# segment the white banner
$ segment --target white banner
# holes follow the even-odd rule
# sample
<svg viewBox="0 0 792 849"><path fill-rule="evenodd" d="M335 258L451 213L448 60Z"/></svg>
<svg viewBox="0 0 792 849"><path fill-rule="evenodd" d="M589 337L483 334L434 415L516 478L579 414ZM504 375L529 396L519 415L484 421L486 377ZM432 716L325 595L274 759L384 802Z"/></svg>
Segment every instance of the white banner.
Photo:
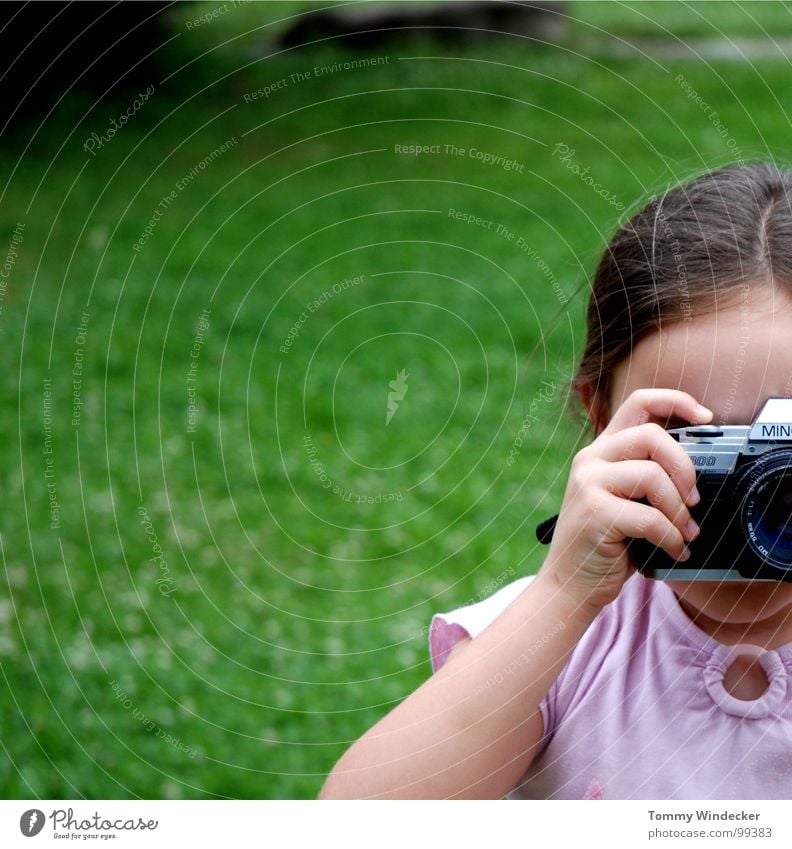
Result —
<svg viewBox="0 0 792 849"><path fill-rule="evenodd" d="M577 849L633 849L644 846L671 847L788 847L792 838L788 801L667 802L663 801L388 802L380 801L341 802L309 801L23 801L0 801L0 847L28 847L72 843L129 847L171 847L216 845L228 849L239 847L342 847L346 849L400 849L429 846L441 849L571 846Z"/></svg>

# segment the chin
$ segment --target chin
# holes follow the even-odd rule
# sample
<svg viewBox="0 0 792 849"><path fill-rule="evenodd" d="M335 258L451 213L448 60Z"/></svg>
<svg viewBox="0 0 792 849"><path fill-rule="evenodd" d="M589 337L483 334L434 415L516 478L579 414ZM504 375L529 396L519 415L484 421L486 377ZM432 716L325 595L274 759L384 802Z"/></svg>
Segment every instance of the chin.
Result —
<svg viewBox="0 0 792 849"><path fill-rule="evenodd" d="M730 581L666 581L678 598L683 599L704 615L716 621L734 623L751 622L770 617L792 604L792 583L777 581L736 582Z"/></svg>

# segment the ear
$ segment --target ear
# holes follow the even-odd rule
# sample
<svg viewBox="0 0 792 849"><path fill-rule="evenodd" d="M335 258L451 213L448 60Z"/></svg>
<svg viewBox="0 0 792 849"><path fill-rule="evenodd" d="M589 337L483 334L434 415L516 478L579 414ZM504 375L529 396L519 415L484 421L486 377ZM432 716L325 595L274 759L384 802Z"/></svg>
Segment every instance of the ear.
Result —
<svg viewBox="0 0 792 849"><path fill-rule="evenodd" d="M589 419L595 431L595 436L599 436L605 426L607 421L607 417L600 401L590 384L584 384L577 388L578 394L582 403L587 411Z"/></svg>

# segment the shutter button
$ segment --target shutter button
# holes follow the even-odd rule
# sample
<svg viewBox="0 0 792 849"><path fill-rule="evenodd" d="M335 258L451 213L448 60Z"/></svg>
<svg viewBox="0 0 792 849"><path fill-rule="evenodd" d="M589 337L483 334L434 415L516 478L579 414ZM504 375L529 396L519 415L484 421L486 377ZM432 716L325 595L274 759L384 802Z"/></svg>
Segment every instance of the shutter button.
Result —
<svg viewBox="0 0 792 849"><path fill-rule="evenodd" d="M691 437L703 438L712 437L723 437L723 431L718 425L702 425L700 426L686 428L685 432L686 436Z"/></svg>

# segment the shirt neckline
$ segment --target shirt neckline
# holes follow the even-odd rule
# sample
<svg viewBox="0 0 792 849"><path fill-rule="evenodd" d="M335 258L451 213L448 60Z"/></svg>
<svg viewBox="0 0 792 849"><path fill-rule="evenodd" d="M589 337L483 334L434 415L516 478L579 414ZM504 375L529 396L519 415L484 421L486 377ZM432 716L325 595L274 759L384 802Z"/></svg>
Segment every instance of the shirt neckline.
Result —
<svg viewBox="0 0 792 849"><path fill-rule="evenodd" d="M670 620L684 636L688 638L700 648L710 654L722 655L725 649L732 649L731 645L720 642L705 632L685 613L672 589L665 582L644 576L637 573L642 580L651 581L655 586L655 595L662 603ZM761 647L765 652L775 652L785 662L792 662L792 641L772 649ZM746 645L742 642L738 645Z"/></svg>
<svg viewBox="0 0 792 849"><path fill-rule="evenodd" d="M725 713L741 719L762 720L781 711L787 699L787 676L785 664L792 659L792 642L770 649L747 643L727 644L719 642L704 631L690 619L681 606L674 592L666 583L641 576L657 585L651 589L660 603L677 634L699 648L704 656L705 660L702 670L704 684L713 703ZM768 688L754 700L738 699L726 690L723 681L726 672L739 654L755 655L764 670L768 681Z"/></svg>

